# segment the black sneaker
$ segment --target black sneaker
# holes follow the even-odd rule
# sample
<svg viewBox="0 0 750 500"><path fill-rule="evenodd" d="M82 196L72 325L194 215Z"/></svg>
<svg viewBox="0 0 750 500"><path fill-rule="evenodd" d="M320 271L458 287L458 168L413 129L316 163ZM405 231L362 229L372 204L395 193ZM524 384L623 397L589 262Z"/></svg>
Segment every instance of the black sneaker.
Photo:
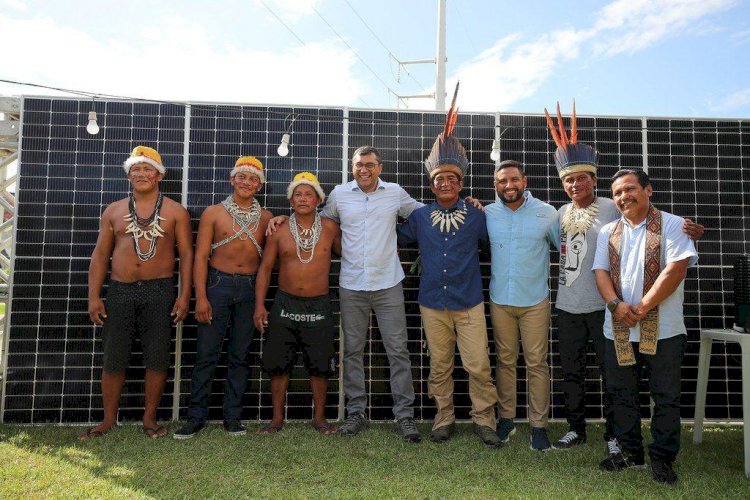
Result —
<svg viewBox="0 0 750 500"><path fill-rule="evenodd" d="M175 439L181 440L193 438L200 430L204 428L205 424L194 420L188 420L185 425L184 425L176 431L174 432L173 437Z"/></svg>
<svg viewBox="0 0 750 500"><path fill-rule="evenodd" d="M606 441L607 446L607 450L608 456L611 456L622 452L622 451L616 438L612 438Z"/></svg>
<svg viewBox="0 0 750 500"><path fill-rule="evenodd" d="M603 471L612 472L619 472L631 468L641 468L645 466L645 461L643 457L627 457L621 452L609 456L599 464L599 469Z"/></svg>
<svg viewBox="0 0 750 500"><path fill-rule="evenodd" d="M229 421L225 421L223 425L227 433L232 436L236 436L245 435L247 431L246 427L238 420L233 420Z"/></svg>
<svg viewBox="0 0 750 500"><path fill-rule="evenodd" d="M421 440L421 435L416 425L414 418L410 417L404 417L397 420L396 427L396 432L406 441L415 443L419 443Z"/></svg>
<svg viewBox="0 0 750 500"><path fill-rule="evenodd" d="M586 443L587 439L585 434L580 434L574 430L570 430L552 446L556 449L568 449L573 447L579 445Z"/></svg>
<svg viewBox="0 0 750 500"><path fill-rule="evenodd" d="M545 452L551 450L552 446L550 442L546 428L538 427L532 427L531 432L530 448L533 450Z"/></svg>
<svg viewBox="0 0 750 500"><path fill-rule="evenodd" d="M507 443L516 431L514 423L512 419L506 418L500 418L497 423L496 434L500 439L502 443Z"/></svg>
<svg viewBox="0 0 750 500"><path fill-rule="evenodd" d="M429 437L432 442L439 443L446 441L450 438L455 431L455 423L450 423L452 424L445 425L431 431Z"/></svg>
<svg viewBox="0 0 750 500"><path fill-rule="evenodd" d="M651 464L652 476L655 482L671 485L674 485L678 480L678 478L672 467L672 463L657 459L651 458Z"/></svg>
<svg viewBox="0 0 750 500"><path fill-rule="evenodd" d="M350 414L338 428L338 433L346 435L355 435L367 429L369 424L363 412L356 412Z"/></svg>

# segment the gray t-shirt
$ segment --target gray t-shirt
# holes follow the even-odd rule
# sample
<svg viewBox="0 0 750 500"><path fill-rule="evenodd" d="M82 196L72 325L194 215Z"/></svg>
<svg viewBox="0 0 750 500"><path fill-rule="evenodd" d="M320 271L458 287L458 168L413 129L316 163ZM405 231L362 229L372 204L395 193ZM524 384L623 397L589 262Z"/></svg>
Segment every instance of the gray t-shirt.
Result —
<svg viewBox="0 0 750 500"><path fill-rule="evenodd" d="M574 314L584 314L605 309L605 304L597 289L594 272L592 270L596 248L597 238L602 227L620 217L614 202L610 199L598 197L596 201L599 207L594 223L586 232L573 235L566 234L561 231L560 267L556 308ZM567 210L571 207L573 203L568 203L558 210L561 222Z"/></svg>

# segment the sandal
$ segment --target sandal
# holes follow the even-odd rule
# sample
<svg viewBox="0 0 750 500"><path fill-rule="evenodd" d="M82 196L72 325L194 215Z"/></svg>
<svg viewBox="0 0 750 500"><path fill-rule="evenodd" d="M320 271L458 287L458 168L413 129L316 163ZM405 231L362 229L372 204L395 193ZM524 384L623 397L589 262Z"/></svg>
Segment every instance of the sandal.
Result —
<svg viewBox="0 0 750 500"><path fill-rule="evenodd" d="M283 424L281 425L275 424L271 422L270 422L266 424L258 431L258 434L274 434L280 432L283 428Z"/></svg>
<svg viewBox="0 0 750 500"><path fill-rule="evenodd" d="M330 423L331 422L319 423L317 424L313 422L311 424L314 430L323 435L329 435L337 433L337 428Z"/></svg>
<svg viewBox="0 0 750 500"><path fill-rule="evenodd" d="M164 437L167 433L167 429L160 425L158 425L155 427L142 426L142 432L147 436L152 439L156 439Z"/></svg>
<svg viewBox="0 0 750 500"><path fill-rule="evenodd" d="M112 428L105 430L99 430L95 426L89 428L83 433L78 436L79 440L84 440L94 438L98 438L102 437L109 432Z"/></svg>

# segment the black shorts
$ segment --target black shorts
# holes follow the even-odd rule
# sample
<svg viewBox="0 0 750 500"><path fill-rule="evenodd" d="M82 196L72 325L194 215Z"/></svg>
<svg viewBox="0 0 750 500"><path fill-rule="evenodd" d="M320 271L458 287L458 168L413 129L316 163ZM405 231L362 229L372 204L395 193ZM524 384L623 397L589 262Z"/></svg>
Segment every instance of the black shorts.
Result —
<svg viewBox="0 0 750 500"><path fill-rule="evenodd" d="M305 367L311 376L327 377L331 374L331 362L335 352L334 340L335 338L333 314L329 295L306 298L293 296L278 289L269 317L269 324L263 349L262 368L272 374L287 374L291 372L297 351L302 350Z"/></svg>
<svg viewBox="0 0 750 500"><path fill-rule="evenodd" d="M105 303L107 314L103 329L103 369L108 372L117 373L126 370L128 366L134 338L140 338L145 368L156 371L167 371L170 366L170 345L172 329L171 314L175 299L175 286L173 278L165 278L127 283L115 281L110 282Z"/></svg>

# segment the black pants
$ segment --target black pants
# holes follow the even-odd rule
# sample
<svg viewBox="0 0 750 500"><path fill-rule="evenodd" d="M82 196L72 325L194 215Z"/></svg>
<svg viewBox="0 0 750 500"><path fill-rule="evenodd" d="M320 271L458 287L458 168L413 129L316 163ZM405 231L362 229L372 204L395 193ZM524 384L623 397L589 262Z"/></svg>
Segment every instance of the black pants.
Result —
<svg viewBox="0 0 750 500"><path fill-rule="evenodd" d="M641 378L641 371L646 367L649 371L649 393L654 402L654 409L651 420L652 443L648 446L650 457L672 463L676 459L680 445L680 418L681 366L686 344L686 335L679 335L666 339L659 339L656 355L645 355L638 352L638 343L632 343L636 358L636 364L631 366L619 366L616 358L614 341L607 339L605 347L605 363L607 374L608 391L612 394L614 414L614 429L619 442L625 454L632 457L644 457L643 440L641 432L641 419L638 395Z"/></svg>
<svg viewBox="0 0 750 500"><path fill-rule="evenodd" d="M586 435L585 404L586 394L587 356L589 349L589 342L593 345L597 367L599 367L602 379L603 397L603 410L605 418L605 430L604 439L608 440L614 437L614 425L611 396L606 389L606 376L604 368L604 337L603 333L604 311L598 311L580 314L574 314L557 309L558 343L561 359L561 365L563 380L561 384L565 399L569 428L575 431L580 435Z"/></svg>

